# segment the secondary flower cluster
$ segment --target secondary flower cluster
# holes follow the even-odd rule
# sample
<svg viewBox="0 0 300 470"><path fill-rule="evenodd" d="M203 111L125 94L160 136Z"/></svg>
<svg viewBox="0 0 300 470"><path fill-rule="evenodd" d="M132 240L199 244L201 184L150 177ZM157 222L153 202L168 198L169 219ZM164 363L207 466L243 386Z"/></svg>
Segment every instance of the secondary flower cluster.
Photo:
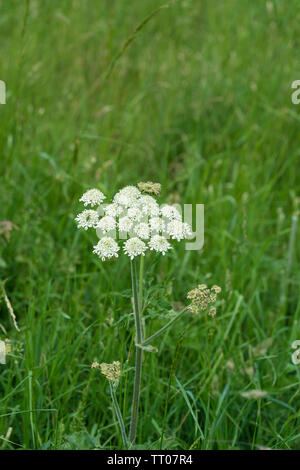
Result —
<svg viewBox="0 0 300 470"><path fill-rule="evenodd" d="M93 362L91 366L91 368L95 369L99 369L100 367L101 372L108 380L112 381L116 381L120 378L121 374L120 362L118 361L113 361L111 364L107 363L103 363L99 364L98 362Z"/></svg>
<svg viewBox="0 0 300 470"><path fill-rule="evenodd" d="M160 187L159 183L138 183L139 188L134 186L128 186L117 192L109 204L102 204L106 198L100 190L92 189L83 194L80 200L87 206L98 206L97 210L87 208L76 217L77 226L86 229L95 228L100 239L92 251L99 256L103 261L113 257L117 257L120 249L119 243L130 235L123 245L123 252L132 259L137 256L142 255L148 250L159 252L163 255L172 248L168 239L173 239L179 241L191 237L192 233L190 225L182 221L182 216L179 210L170 205L159 206L155 198L147 194L142 194L142 190L158 194ZM116 229L119 233L119 238L116 242Z"/></svg>
<svg viewBox="0 0 300 470"><path fill-rule="evenodd" d="M211 287L213 288L208 288L206 284L199 284L198 287L188 292L187 297L192 303L188 306L189 312L196 314L207 309L209 305L217 300L217 296L221 291L221 287L215 285ZM216 309L214 306L210 306L209 315L213 317L216 315Z"/></svg>

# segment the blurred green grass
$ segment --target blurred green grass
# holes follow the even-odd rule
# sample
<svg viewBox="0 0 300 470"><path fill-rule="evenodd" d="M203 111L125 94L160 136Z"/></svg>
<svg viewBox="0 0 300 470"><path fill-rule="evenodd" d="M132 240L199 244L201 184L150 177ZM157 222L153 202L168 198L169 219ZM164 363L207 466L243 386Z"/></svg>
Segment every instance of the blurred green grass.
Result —
<svg viewBox="0 0 300 470"><path fill-rule="evenodd" d="M164 324L162 298L167 302L185 302L185 293L199 282L217 283L223 287L223 301L215 320L186 318L164 337L157 354L146 355L138 442L144 446L158 446L163 428L165 448L228 449L268 447L287 449L299 448L299 369L291 364L291 342L299 337L299 244L295 245L291 267L287 269L288 246L293 213L299 209L299 110L291 102L291 82L299 77L298 45L300 12L298 2L229 0L225 2L178 0L152 17L118 61L105 81L111 63L140 22L165 2L156 0L123 2L64 0L1 1L0 35L0 77L7 85L7 105L1 105L0 153L1 183L0 220L10 220L19 227L7 242L2 235L0 248L1 277L20 323L21 333L14 332L5 304L1 302L1 336L23 343L24 353L10 357L0 376L0 437L12 426L11 443L3 440L5 448L53 448L65 445L77 448L122 446L113 418L105 381L90 371L91 361L129 360L132 366L129 263L124 259L103 265L91 252L94 236L77 230L73 220L80 208L78 200L84 189L97 186L111 197L120 186L150 180L163 183L162 200L205 204L205 244L202 252L185 252L183 246L164 259L146 256L147 282L144 289L150 293L149 332ZM127 424L130 411L132 372L130 368L120 388L120 399ZM259 401L243 399L241 392L252 389L268 390L268 396ZM253 349L268 337L274 340L268 350L255 357Z"/></svg>

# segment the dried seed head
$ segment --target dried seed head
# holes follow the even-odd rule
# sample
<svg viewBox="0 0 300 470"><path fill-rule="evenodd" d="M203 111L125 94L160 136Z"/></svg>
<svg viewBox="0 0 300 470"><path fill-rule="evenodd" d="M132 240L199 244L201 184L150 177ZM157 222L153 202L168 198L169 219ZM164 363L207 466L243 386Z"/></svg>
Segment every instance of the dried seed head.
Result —
<svg viewBox="0 0 300 470"><path fill-rule="evenodd" d="M112 364L102 363L100 365L101 372L108 380L113 381L113 382L118 380L121 375L120 361L113 361Z"/></svg>
<svg viewBox="0 0 300 470"><path fill-rule="evenodd" d="M137 185L139 189L139 190L145 193L157 195L159 195L161 190L161 185L160 183L146 182L141 182Z"/></svg>

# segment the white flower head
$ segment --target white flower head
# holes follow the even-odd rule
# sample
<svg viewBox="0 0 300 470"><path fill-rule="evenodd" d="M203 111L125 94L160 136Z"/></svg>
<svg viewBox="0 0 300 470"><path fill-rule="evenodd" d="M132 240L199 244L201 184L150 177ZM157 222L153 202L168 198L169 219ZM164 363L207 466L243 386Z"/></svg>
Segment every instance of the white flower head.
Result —
<svg viewBox="0 0 300 470"><path fill-rule="evenodd" d="M123 232L129 232L131 229L133 225L133 221L127 216L125 216L121 218L120 217L118 227L119 225L119 230Z"/></svg>
<svg viewBox="0 0 300 470"><path fill-rule="evenodd" d="M119 191L119 194L125 195L129 197L130 198L135 199L141 196L141 192L140 191L136 186L130 185L123 188Z"/></svg>
<svg viewBox="0 0 300 470"><path fill-rule="evenodd" d="M116 257L117 259L119 249L120 249L118 245L114 239L110 237L103 237L94 247L93 253L97 254L101 259L103 261L104 261L109 258Z"/></svg>
<svg viewBox="0 0 300 470"><path fill-rule="evenodd" d="M193 235L192 229L190 225L190 224L184 222L183 225L184 234L186 239L188 239L192 237Z"/></svg>
<svg viewBox="0 0 300 470"><path fill-rule="evenodd" d="M134 227L134 231L137 235L140 238L144 239L148 239L150 235L150 229L148 224L144 222L141 222Z"/></svg>
<svg viewBox="0 0 300 470"><path fill-rule="evenodd" d="M128 217L134 221L139 221L143 216L142 212L141 211L138 207L133 206L133 207L128 208L127 213Z"/></svg>
<svg viewBox="0 0 300 470"><path fill-rule="evenodd" d="M147 249L164 254L172 248L167 239L171 238L179 241L192 236L192 230L189 224L183 222L181 211L174 206L168 205L162 206L161 210L155 198L147 194L143 194L136 186L127 186L117 192L109 204L101 204L105 197L99 189L92 189L83 194L80 200L86 205L98 206L97 210L85 210L76 217L77 227L82 227L86 230L91 227L95 228L100 240L94 247L94 252L103 260L113 257L117 257L121 246L115 239L117 227L119 232L119 240L126 239L129 233L129 238L123 243L123 252L129 256L131 260L140 255L145 255ZM159 190L154 191L155 187L148 188L149 182L142 191L157 194Z"/></svg>
<svg viewBox="0 0 300 470"><path fill-rule="evenodd" d="M99 217L97 211L93 210L85 210L76 216L75 220L78 228L83 228L86 230L89 228L96 228L97 225L99 221Z"/></svg>
<svg viewBox="0 0 300 470"><path fill-rule="evenodd" d="M125 254L126 254L131 258L129 259L133 260L135 256L144 255L147 248L146 244L143 241L136 237L134 237L129 239L124 243L124 247L123 249Z"/></svg>
<svg viewBox="0 0 300 470"><path fill-rule="evenodd" d="M154 235L150 240L148 244L151 251L152 250L162 253L162 255L165 255L166 252L172 248L170 244L167 239L163 236L158 235Z"/></svg>
<svg viewBox="0 0 300 470"><path fill-rule="evenodd" d="M152 196L147 195L140 197L140 198L138 202L140 208L144 214L149 216L154 217L159 215L159 206L157 202Z"/></svg>
<svg viewBox="0 0 300 470"><path fill-rule="evenodd" d="M176 219L181 221L182 220L182 216L178 209L176 207L169 205L164 205L161 209L160 211L162 215L166 218L170 220Z"/></svg>
<svg viewBox="0 0 300 470"><path fill-rule="evenodd" d="M151 217L149 220L150 230L153 232L163 232L165 229L166 224L165 224L164 220L160 217Z"/></svg>
<svg viewBox="0 0 300 470"><path fill-rule="evenodd" d="M96 189L91 189L89 190L83 194L79 201L84 202L84 206L88 206L89 204L92 208L93 207L102 203L102 201L106 198L102 192L100 190Z"/></svg>
<svg viewBox="0 0 300 470"><path fill-rule="evenodd" d="M104 207L104 211L107 216L115 217L119 216L124 212L124 208L116 203L113 203L109 204Z"/></svg>
<svg viewBox="0 0 300 470"><path fill-rule="evenodd" d="M104 233L114 230L116 227L116 220L111 216L104 216L103 219L102 217L98 223L97 228L102 229L100 230Z"/></svg>
<svg viewBox="0 0 300 470"><path fill-rule="evenodd" d="M126 207L128 207L136 205L139 197L140 197L141 193L135 186L128 186L122 189L114 196L113 201Z"/></svg>
<svg viewBox="0 0 300 470"><path fill-rule="evenodd" d="M190 228L189 224L181 222L180 220L173 219L172 221L167 224L167 232L170 236L172 239L176 239L178 241L190 237L192 234L191 228Z"/></svg>

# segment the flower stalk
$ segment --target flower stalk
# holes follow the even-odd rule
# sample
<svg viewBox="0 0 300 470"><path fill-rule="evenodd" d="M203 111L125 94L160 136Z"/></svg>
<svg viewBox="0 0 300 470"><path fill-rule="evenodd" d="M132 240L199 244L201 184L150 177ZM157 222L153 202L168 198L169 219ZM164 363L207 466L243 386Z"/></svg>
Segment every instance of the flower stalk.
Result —
<svg viewBox="0 0 300 470"><path fill-rule="evenodd" d="M146 346L148 345L155 339L163 333L180 318L187 310L187 308L184 308L184 309L172 318L169 322L156 332L152 335L142 342L141 346Z"/></svg>
<svg viewBox="0 0 300 470"><path fill-rule="evenodd" d="M109 380L109 384L111 397L115 413L117 417L121 433L123 444L126 449L128 446L128 440L121 412L118 403L114 386L113 382Z"/></svg>
<svg viewBox="0 0 300 470"><path fill-rule="evenodd" d="M142 368L143 351L136 345L135 362L135 370L134 385L132 405L131 415L130 432L129 438L131 444L135 443L138 418L140 391ZM143 337L142 326L141 322L140 309L140 305L141 296L137 280L136 263L135 259L131 261L131 268L132 290L134 302L134 309L135 327L136 333L135 342L138 344L142 343Z"/></svg>

